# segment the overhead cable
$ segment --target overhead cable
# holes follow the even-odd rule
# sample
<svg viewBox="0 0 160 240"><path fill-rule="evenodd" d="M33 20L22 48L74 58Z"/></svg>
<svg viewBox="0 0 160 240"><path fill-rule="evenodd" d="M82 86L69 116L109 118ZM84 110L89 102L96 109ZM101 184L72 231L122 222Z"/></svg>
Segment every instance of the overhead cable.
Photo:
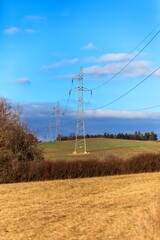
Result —
<svg viewBox="0 0 160 240"><path fill-rule="evenodd" d="M68 97L65 108L63 114L64 115L65 115L68 108L69 102L71 97L70 90L69 92ZM73 82L71 83L71 87L72 89Z"/></svg>
<svg viewBox="0 0 160 240"><path fill-rule="evenodd" d="M107 83L111 81L119 75L126 67L134 61L136 57L138 57L143 50L153 41L160 32L160 29L148 42L134 57L123 67L122 67L120 71L119 71L113 76L106 81L102 84L92 89L92 91L94 91L102 87L107 84ZM151 34L152 33L150 33L145 39ZM157 28L159 26L158 24ZM143 39L142 43L144 41Z"/></svg>
<svg viewBox="0 0 160 240"><path fill-rule="evenodd" d="M152 106L139 109L129 110L132 111L142 111L151 109L155 108L160 107L160 104Z"/></svg>
<svg viewBox="0 0 160 240"><path fill-rule="evenodd" d="M157 69L152 72L145 78L132 88L122 95L114 100L110 102L99 107L94 109L94 110L101 109L114 103L121 99L127 95L139 86L149 78L153 75L159 70L160 70L160 67L157 68Z"/></svg>

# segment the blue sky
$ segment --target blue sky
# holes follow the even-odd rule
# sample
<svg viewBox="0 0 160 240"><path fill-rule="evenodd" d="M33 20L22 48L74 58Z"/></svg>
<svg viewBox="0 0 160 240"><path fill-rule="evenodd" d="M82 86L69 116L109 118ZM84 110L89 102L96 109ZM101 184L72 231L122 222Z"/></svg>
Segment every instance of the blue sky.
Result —
<svg viewBox="0 0 160 240"><path fill-rule="evenodd" d="M62 111L67 108L63 122L67 133L74 132L74 125L68 130L67 116L74 116L77 109L77 93L72 91L69 98L69 91L77 86L77 82L71 83L72 77L78 74L81 66L83 67L84 79L84 86L92 91L92 97L89 92L84 93L84 102L86 121L88 125L87 132L114 132L143 130L141 131L155 130L159 133L158 123L160 116L160 107L151 108L149 107L160 105L159 91L160 87L160 71L156 71L151 77L147 78L152 72L160 66L160 50L159 46L160 36L160 4L158 0L82 0L78 1L72 0L0 0L0 71L0 96L6 98L11 102L22 105L25 113L33 126L44 127L50 119L53 108L59 101ZM117 124L107 126L107 120L116 119ZM135 90L125 94L136 86ZM143 127L139 125L140 121L144 123ZM123 69L122 73L114 76ZM144 82L137 86L145 78ZM126 124L121 124L122 120Z"/></svg>

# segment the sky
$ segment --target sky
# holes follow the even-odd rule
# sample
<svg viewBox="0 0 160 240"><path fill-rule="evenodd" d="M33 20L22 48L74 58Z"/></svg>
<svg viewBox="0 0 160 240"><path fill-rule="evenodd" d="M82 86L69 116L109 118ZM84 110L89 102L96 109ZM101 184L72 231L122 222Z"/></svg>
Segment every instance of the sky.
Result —
<svg viewBox="0 0 160 240"><path fill-rule="evenodd" d="M160 50L159 46L160 36L160 2L155 0L80 0L0 0L0 96L12 103L22 106L24 115L28 118L33 129L38 129L41 138L51 121L55 132L56 113L57 105L60 105L61 125L61 130L64 135L74 133L76 124L76 116L78 104L78 84L77 77L82 66L83 73L83 86L87 91L83 91L85 115L86 132L95 134L107 132L112 133L142 131L154 131L160 134L160 98L159 94L160 84Z"/></svg>

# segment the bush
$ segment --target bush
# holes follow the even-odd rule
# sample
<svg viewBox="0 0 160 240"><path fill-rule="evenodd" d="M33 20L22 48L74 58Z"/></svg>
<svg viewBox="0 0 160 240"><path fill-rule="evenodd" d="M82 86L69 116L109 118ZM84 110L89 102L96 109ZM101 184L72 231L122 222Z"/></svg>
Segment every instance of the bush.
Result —
<svg viewBox="0 0 160 240"><path fill-rule="evenodd" d="M160 171L160 154L151 153L147 154L146 153L135 156L134 156L126 160L124 166L125 164L125 168L124 173L138 173L149 172L153 172Z"/></svg>
<svg viewBox="0 0 160 240"><path fill-rule="evenodd" d="M136 156L130 158L126 160L121 159L114 156L109 156L101 160L95 159L91 160L76 160L68 161L64 160L58 161L45 161L43 160L38 162L34 161L25 162L21 161L14 163L14 167L9 167L13 164L7 159L10 159L10 153L6 151L6 158L3 158L3 163L6 169L1 176L0 181L2 183L12 182L33 181L54 180L59 179L82 178L104 176L109 176L113 175L137 173L148 172L153 172L160 171L160 154L143 154Z"/></svg>
<svg viewBox="0 0 160 240"><path fill-rule="evenodd" d="M21 113L18 108L15 111L6 100L1 98L0 101L0 182L11 182L14 178L11 174L17 172L17 168L19 169L20 166L19 162L23 162L38 161L43 159L43 155L42 151L39 147L38 140L29 128L29 127L21 118ZM18 178L22 179L22 174L20 173L20 177ZM15 181L19 181L16 178ZM26 179L26 177L23 178Z"/></svg>

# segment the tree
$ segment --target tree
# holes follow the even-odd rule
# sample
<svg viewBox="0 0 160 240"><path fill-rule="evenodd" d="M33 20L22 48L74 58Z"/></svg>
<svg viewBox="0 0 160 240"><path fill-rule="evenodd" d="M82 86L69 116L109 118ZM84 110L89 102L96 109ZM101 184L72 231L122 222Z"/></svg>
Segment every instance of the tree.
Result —
<svg viewBox="0 0 160 240"><path fill-rule="evenodd" d="M21 115L21 111L17 108L15 111L5 99L1 98L0 99L0 172L1 176L6 174L9 175L12 170L16 165L17 163L22 162L38 161L43 159L43 155L42 151L39 147L38 141L37 137L33 134L28 125L25 121L22 121Z"/></svg>
<svg viewBox="0 0 160 240"><path fill-rule="evenodd" d="M158 137L157 139L157 134L153 132L150 132L149 140L157 141Z"/></svg>

